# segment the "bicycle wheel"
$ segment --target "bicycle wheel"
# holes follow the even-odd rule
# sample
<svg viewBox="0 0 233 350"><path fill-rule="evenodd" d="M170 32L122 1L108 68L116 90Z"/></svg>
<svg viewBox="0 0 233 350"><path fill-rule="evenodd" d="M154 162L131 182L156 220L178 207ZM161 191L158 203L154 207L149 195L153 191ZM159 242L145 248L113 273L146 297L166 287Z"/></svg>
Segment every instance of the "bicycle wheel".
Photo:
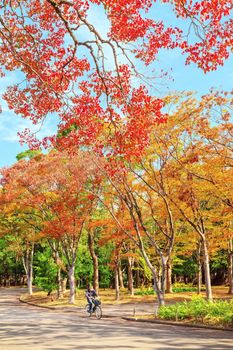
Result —
<svg viewBox="0 0 233 350"><path fill-rule="evenodd" d="M91 311L90 313L90 306L88 303L85 307L85 312L88 317L90 317L92 313Z"/></svg>
<svg viewBox="0 0 233 350"><path fill-rule="evenodd" d="M100 306L96 306L95 308L95 312L94 310L96 318L99 319L102 317L102 310Z"/></svg>

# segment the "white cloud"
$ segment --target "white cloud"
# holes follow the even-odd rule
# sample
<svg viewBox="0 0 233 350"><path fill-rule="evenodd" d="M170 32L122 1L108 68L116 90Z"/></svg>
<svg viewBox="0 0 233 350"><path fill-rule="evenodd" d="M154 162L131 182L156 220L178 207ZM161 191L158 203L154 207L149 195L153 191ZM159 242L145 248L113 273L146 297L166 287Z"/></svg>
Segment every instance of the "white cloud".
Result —
<svg viewBox="0 0 233 350"><path fill-rule="evenodd" d="M34 125L30 120L24 119L16 115L12 112L8 110L4 110L0 116L0 140L8 142L19 142L19 137L17 133L22 131L27 128L31 130L31 132L36 133L37 137L41 139L46 136L54 134L56 131L56 121L48 117L45 121L42 126L38 125Z"/></svg>

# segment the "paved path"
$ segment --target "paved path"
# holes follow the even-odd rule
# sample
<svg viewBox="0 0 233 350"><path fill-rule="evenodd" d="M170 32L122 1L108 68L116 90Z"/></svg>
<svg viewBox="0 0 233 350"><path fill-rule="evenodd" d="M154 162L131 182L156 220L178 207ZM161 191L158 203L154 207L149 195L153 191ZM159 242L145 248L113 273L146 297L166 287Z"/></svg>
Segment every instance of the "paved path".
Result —
<svg viewBox="0 0 233 350"><path fill-rule="evenodd" d="M130 322L123 320L119 317L105 318L98 320L94 318L87 318L81 311L76 313L74 312L57 311L39 308L27 305L19 302L18 297L22 290L16 289L0 289L0 350L93 350L130 350L134 349L141 350L171 350L180 349L184 350L188 349L197 350L211 349L216 350L233 350L233 332L227 331L216 331L205 329L191 328L145 323L140 323Z"/></svg>
<svg viewBox="0 0 233 350"><path fill-rule="evenodd" d="M128 317L144 315L148 315L155 314L157 308L155 303L153 302L146 302L148 303L140 302L134 302L136 303L107 304L103 304L101 305L103 314L103 318L116 317ZM66 308L61 308L62 311L69 312L77 313L78 315L83 314L83 308L78 308L80 307L74 308L75 307L70 308L68 307L64 307Z"/></svg>

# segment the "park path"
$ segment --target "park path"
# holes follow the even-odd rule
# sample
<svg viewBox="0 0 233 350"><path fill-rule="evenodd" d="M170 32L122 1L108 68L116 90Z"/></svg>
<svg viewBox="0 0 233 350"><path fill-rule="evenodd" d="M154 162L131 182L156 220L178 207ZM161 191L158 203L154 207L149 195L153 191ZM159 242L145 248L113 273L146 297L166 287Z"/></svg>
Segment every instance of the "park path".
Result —
<svg viewBox="0 0 233 350"><path fill-rule="evenodd" d="M115 315L115 317L107 317L100 320L93 318L88 318L78 309L77 313L64 310L49 310L44 308L40 308L21 303L18 298L23 291L23 289L10 288L6 289L0 288L0 350L94 350L131 350L135 349L140 350L170 350L181 349L202 350L206 349L221 350L233 350L233 332L181 327L148 323L139 323L126 321ZM112 307L111 312L115 311Z"/></svg>

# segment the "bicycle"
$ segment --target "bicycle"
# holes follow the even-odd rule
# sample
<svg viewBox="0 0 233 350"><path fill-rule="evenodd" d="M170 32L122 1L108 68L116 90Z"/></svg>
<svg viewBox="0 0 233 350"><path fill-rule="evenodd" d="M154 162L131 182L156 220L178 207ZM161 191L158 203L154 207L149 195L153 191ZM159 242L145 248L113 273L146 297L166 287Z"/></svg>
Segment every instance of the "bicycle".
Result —
<svg viewBox="0 0 233 350"><path fill-rule="evenodd" d="M90 305L88 303L85 307L85 311L88 315L90 317L93 315L91 314L95 314L95 315L97 319L101 319L102 315L101 302L100 300L94 299L93 302L94 306L93 304L91 311L90 309Z"/></svg>

